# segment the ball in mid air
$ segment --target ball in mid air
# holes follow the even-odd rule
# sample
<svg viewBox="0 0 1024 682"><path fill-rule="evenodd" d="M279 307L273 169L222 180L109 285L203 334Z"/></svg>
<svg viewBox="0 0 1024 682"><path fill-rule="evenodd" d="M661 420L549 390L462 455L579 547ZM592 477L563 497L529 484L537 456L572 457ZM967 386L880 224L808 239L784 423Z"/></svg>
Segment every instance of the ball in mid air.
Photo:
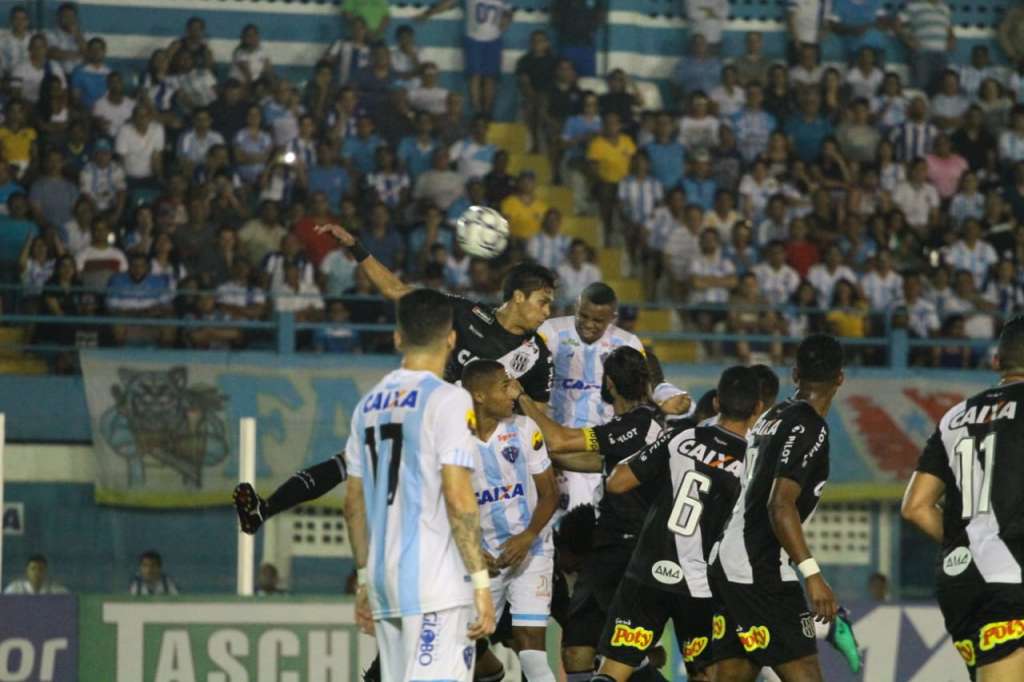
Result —
<svg viewBox="0 0 1024 682"><path fill-rule="evenodd" d="M471 256L488 259L493 258L503 253L507 247L509 236L509 225L507 219L494 209L482 206L470 206L461 214L456 223L456 236L461 249Z"/></svg>

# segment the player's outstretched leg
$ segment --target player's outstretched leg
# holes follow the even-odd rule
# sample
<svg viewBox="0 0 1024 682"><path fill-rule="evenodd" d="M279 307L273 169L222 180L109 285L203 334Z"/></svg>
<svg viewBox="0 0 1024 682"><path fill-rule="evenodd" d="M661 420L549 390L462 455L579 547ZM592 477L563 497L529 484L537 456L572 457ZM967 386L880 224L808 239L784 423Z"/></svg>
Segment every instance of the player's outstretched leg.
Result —
<svg viewBox="0 0 1024 682"><path fill-rule="evenodd" d="M233 501L242 531L247 534L255 534L267 517L267 504L256 492L250 483L246 482L237 485L233 493Z"/></svg>
<svg viewBox="0 0 1024 682"><path fill-rule="evenodd" d="M811 655L775 666L773 668L783 682L822 682L824 680L817 655Z"/></svg>

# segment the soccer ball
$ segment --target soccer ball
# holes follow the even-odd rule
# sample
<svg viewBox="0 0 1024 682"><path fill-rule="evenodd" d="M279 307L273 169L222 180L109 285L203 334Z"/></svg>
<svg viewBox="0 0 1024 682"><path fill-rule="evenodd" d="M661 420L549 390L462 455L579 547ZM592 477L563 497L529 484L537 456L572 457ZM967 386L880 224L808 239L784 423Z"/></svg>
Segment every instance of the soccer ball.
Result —
<svg viewBox="0 0 1024 682"><path fill-rule="evenodd" d="M505 217L492 208L481 206L470 206L461 214L456 223L456 236L461 249L469 255L488 259L496 257L505 251L509 237L509 224Z"/></svg>

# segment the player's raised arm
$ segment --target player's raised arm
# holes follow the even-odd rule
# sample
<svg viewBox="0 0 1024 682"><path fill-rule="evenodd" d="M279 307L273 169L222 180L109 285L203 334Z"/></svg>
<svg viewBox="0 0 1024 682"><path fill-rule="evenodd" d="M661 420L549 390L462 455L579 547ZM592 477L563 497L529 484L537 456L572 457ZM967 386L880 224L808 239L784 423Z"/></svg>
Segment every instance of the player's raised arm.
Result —
<svg viewBox="0 0 1024 682"><path fill-rule="evenodd" d="M554 462L558 465L557 454L567 452L578 453L596 449L588 447L585 429L571 428L559 424L549 417L542 406L523 393L517 398L517 402L524 414L534 420L538 425L547 444L548 452ZM599 467L596 471L600 471Z"/></svg>
<svg viewBox="0 0 1024 682"><path fill-rule="evenodd" d="M414 288L405 283L365 249L356 237L339 225L319 225L315 228L318 233L329 233L337 239L340 245L348 249L354 258L362 267L366 275L386 299L396 301Z"/></svg>
<svg viewBox="0 0 1024 682"><path fill-rule="evenodd" d="M824 579L816 562L810 552L803 531L801 518L797 506L797 499L802 491L801 483L780 475L775 480L769 499L768 506L769 519L774 533L780 544L797 566L806 579L805 584L808 599L817 619L823 622L832 622L839 607L830 587Z"/></svg>

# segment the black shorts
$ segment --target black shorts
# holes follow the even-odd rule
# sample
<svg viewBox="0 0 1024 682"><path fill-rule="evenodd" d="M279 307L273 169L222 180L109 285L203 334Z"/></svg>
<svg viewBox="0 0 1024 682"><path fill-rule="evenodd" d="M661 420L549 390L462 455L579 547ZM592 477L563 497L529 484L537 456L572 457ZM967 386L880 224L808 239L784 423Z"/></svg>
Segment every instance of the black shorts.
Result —
<svg viewBox="0 0 1024 682"><path fill-rule="evenodd" d="M975 570L975 576L955 581L941 580L937 593L937 600L945 621L946 628L972 676L978 667L994 663L1024 647L1024 586L1017 584L986 584Z"/></svg>
<svg viewBox="0 0 1024 682"><path fill-rule="evenodd" d="M784 582L779 586L750 585L728 582L717 565L712 572L714 591L724 606L719 613L718 623L724 633L721 639L713 640L712 659L718 661L733 658L746 658L761 666L773 667L818 653L813 615L808 608L801 585L797 582Z"/></svg>
<svg viewBox="0 0 1024 682"><path fill-rule="evenodd" d="M568 608L568 618L563 631L563 645L570 647L596 647L605 626L606 616L631 559L634 545L626 543L602 545L593 549L582 569L573 589Z"/></svg>
<svg viewBox="0 0 1024 682"><path fill-rule="evenodd" d="M711 642L714 608L711 598L695 598L685 594L669 592L645 585L627 576L622 581L608 613L607 622L598 647L599 654L635 668L643 662L648 649L659 644L667 620L672 619L681 656L688 667L699 669L711 663Z"/></svg>

